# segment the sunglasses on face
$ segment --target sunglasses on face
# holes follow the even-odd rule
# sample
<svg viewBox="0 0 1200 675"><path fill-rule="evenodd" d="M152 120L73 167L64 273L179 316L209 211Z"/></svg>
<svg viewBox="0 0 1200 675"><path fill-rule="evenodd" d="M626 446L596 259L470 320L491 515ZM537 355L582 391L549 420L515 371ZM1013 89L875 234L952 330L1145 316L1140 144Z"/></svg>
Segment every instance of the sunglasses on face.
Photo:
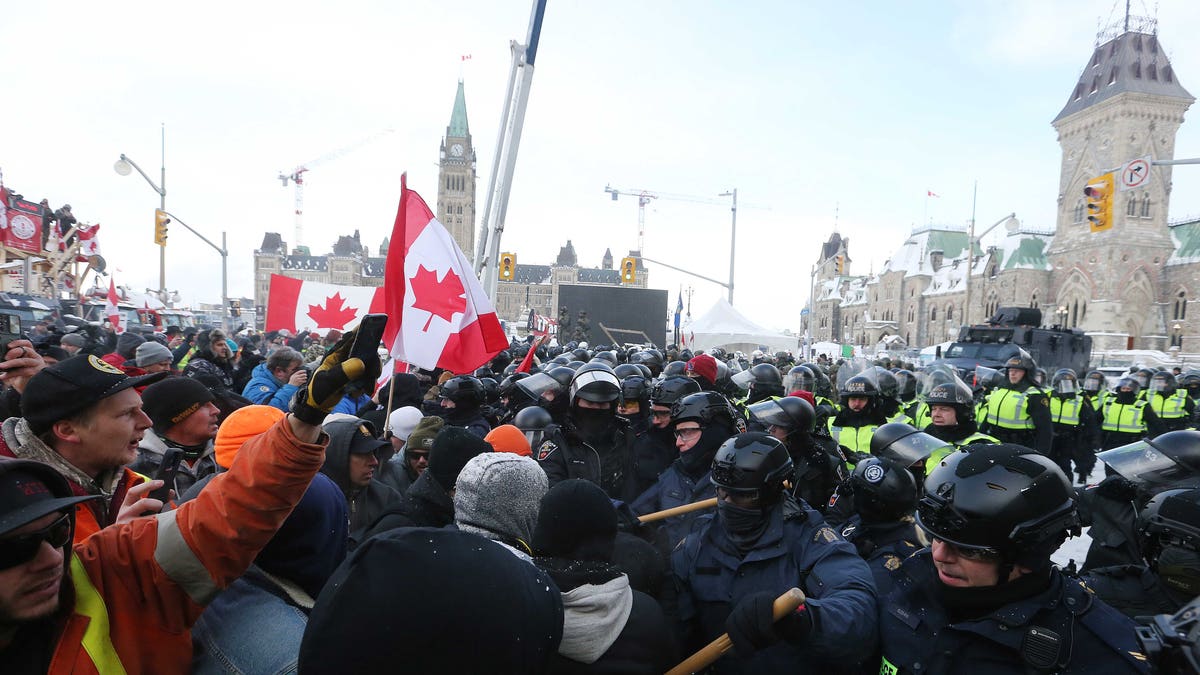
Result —
<svg viewBox="0 0 1200 675"><path fill-rule="evenodd" d="M33 559L40 550L42 542L48 542L52 548L58 549L67 545L71 539L72 522L70 513L66 513L49 526L40 530L8 538L0 539L0 570L9 569L26 563Z"/></svg>
<svg viewBox="0 0 1200 675"><path fill-rule="evenodd" d="M689 440L697 437L702 431L702 427L696 427L694 428L676 428L673 433L675 437L684 440Z"/></svg>
<svg viewBox="0 0 1200 675"><path fill-rule="evenodd" d="M670 418L670 410L652 410L650 415L654 418L662 419L663 418Z"/></svg>
<svg viewBox="0 0 1200 675"><path fill-rule="evenodd" d="M973 548L960 546L935 537L934 540L949 548L953 552L955 556L963 559L972 561L989 562L997 561L1001 558L1000 553L996 549L984 547L978 548Z"/></svg>

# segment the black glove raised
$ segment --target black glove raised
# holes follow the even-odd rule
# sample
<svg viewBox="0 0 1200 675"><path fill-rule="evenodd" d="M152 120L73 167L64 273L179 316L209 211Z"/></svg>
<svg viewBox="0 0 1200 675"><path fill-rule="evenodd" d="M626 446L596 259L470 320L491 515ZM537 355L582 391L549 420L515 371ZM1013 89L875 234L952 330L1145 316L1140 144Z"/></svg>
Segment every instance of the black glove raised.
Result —
<svg viewBox="0 0 1200 675"><path fill-rule="evenodd" d="M305 387L298 392L293 401L292 412L301 421L318 427L343 396L346 384L353 380L370 378L373 383L382 370L378 356L373 355L368 359L371 363L365 363L359 358L348 358L358 329L344 333L341 339L330 348L309 379Z"/></svg>
<svg viewBox="0 0 1200 675"><path fill-rule="evenodd" d="M782 640L795 644L803 641L812 630L813 624L811 613L803 603L778 621L774 621L773 608L776 596L766 591L749 595L741 599L728 616L725 625L726 631L738 656L747 657Z"/></svg>

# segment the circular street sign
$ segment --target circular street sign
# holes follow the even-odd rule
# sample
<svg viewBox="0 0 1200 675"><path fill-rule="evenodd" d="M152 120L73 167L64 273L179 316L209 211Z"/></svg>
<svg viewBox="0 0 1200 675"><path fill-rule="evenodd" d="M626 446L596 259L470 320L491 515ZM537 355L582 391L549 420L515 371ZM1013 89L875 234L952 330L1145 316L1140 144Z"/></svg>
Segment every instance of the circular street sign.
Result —
<svg viewBox="0 0 1200 675"><path fill-rule="evenodd" d="M1128 162L1122 169L1120 175L1120 180L1123 187L1127 189L1132 189L1137 188L1143 185L1148 181L1150 173L1150 165L1148 161L1144 159L1138 159Z"/></svg>

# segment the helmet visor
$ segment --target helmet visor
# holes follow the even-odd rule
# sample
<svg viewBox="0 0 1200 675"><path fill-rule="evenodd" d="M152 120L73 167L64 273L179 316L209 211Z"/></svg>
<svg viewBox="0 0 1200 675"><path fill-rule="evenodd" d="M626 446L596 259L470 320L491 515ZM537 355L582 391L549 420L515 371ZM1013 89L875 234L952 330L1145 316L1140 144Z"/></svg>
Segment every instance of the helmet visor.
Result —
<svg viewBox="0 0 1200 675"><path fill-rule="evenodd" d="M795 391L807 391L815 393L815 384L814 377L810 374L799 372L790 372L783 377L783 386L785 394Z"/></svg>
<svg viewBox="0 0 1200 675"><path fill-rule="evenodd" d="M755 379L752 373L748 369L735 374L730 378L733 384L742 390L749 390L751 384Z"/></svg>
<svg viewBox="0 0 1200 675"><path fill-rule="evenodd" d="M903 437L893 442L875 454L884 459L890 460L906 467L924 461L937 450L946 447L947 443L923 432L918 432Z"/></svg>
<svg viewBox="0 0 1200 675"><path fill-rule="evenodd" d="M1143 440L1096 454L1097 458L1125 478L1135 483L1150 486L1161 486L1175 483L1192 475L1192 472L1175 462L1172 458L1161 452L1146 440Z"/></svg>
<svg viewBox="0 0 1200 675"><path fill-rule="evenodd" d="M1102 382L1100 378L1093 377L1089 377L1084 379L1081 387L1084 392L1097 392L1101 390L1102 386Z"/></svg>
<svg viewBox="0 0 1200 675"><path fill-rule="evenodd" d="M972 387L977 388L990 385L1002 379L998 370L982 366L977 366L975 370L975 377Z"/></svg>
<svg viewBox="0 0 1200 675"><path fill-rule="evenodd" d="M562 388L558 381L546 373L538 373L526 378L520 380L515 383L515 388L520 390L527 394L532 400L536 401L540 399L545 392L552 390L559 390Z"/></svg>
<svg viewBox="0 0 1200 675"><path fill-rule="evenodd" d="M1150 381L1148 387L1149 391L1154 393L1163 392L1168 390L1167 382L1163 379L1155 378Z"/></svg>
<svg viewBox="0 0 1200 675"><path fill-rule="evenodd" d="M794 426L795 422L791 420L784 409L774 399L767 399L750 405L746 408L752 417L762 423L768 425L773 425L788 428Z"/></svg>
<svg viewBox="0 0 1200 675"><path fill-rule="evenodd" d="M1077 389L1075 380L1064 378L1054 384L1054 392L1061 394L1071 394L1076 393Z"/></svg>

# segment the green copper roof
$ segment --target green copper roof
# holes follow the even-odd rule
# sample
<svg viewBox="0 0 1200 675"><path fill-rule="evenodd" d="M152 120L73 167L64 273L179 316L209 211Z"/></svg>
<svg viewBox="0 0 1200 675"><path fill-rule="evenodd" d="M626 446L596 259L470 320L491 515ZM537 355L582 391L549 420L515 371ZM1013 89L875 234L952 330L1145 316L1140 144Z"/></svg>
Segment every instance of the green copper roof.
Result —
<svg viewBox="0 0 1200 675"><path fill-rule="evenodd" d="M1021 239L1016 249L1012 251L1004 262L1003 269L1007 270L1020 267L1025 268L1044 269L1048 263L1045 255L1046 241L1035 237L1026 237Z"/></svg>
<svg viewBox="0 0 1200 675"><path fill-rule="evenodd" d="M1174 259L1193 259L1200 258L1200 220L1180 223L1171 226L1171 233L1176 245L1176 249L1174 253Z"/></svg>
<svg viewBox="0 0 1200 675"><path fill-rule="evenodd" d="M965 232L942 230L930 230L928 239L927 250L942 250L945 260L951 260L965 254L969 235ZM976 254L980 252L977 245Z"/></svg>
<svg viewBox="0 0 1200 675"><path fill-rule="evenodd" d="M450 123L447 130L447 137L467 137L469 134L469 128L467 118L464 89L463 81L459 80L458 84L457 91L451 117Z"/></svg>

